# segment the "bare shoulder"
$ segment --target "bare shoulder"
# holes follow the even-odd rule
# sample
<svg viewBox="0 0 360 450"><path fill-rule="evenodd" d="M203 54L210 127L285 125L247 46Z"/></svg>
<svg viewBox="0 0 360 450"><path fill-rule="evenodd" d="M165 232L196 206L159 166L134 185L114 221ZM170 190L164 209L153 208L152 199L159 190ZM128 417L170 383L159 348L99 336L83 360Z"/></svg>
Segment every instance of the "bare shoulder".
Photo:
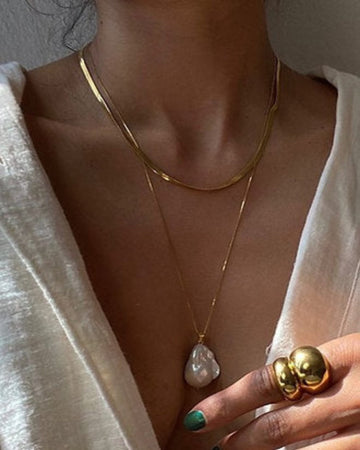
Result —
<svg viewBox="0 0 360 450"><path fill-rule="evenodd" d="M89 122L92 118L97 121L97 108L88 108L93 100L85 83L79 66L77 54L74 53L66 57L48 64L26 72L26 81L21 106L24 115L30 120L41 119L64 124L81 125L85 120Z"/></svg>
<svg viewBox="0 0 360 450"><path fill-rule="evenodd" d="M337 88L326 79L302 74L284 66L283 89L283 96L280 101L279 116L281 121L285 124L284 129L291 131L303 129L308 135L321 132L322 129L325 132L333 129L336 119L336 108L338 96Z"/></svg>
<svg viewBox="0 0 360 450"><path fill-rule="evenodd" d="M58 176L65 180L65 174L73 168L82 166L83 159L89 149L96 149L103 134L101 126L104 121L104 114L84 81L76 53L69 56L25 73L26 81L22 98L21 107L26 125L36 151L46 171L52 180Z"/></svg>
<svg viewBox="0 0 360 450"><path fill-rule="evenodd" d="M84 150L99 143L99 136L103 134L101 127L106 118L96 100L92 95L83 77L79 64L77 53L51 63L29 71L25 73L26 81L21 106L29 134L40 159L47 170L55 163L60 164L70 161L75 157L80 158Z"/></svg>

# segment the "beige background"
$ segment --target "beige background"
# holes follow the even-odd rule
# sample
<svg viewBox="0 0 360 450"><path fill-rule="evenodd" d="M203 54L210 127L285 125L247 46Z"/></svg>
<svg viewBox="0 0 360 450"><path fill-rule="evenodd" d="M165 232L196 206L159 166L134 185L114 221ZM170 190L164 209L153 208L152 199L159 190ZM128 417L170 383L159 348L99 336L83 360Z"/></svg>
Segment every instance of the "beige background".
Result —
<svg viewBox="0 0 360 450"><path fill-rule="evenodd" d="M267 12L269 33L274 50L283 61L296 70L304 72L320 64L326 64L342 70L360 75L360 0L279 0L268 0ZM67 54L70 51L62 46L61 38L66 22L66 14L58 7L55 11L50 0L28 0L36 7L47 13L55 13L55 15L40 15L31 10L24 0L0 0L0 63L16 59L28 69L38 66ZM79 34L89 40L94 30L94 23L86 19Z"/></svg>

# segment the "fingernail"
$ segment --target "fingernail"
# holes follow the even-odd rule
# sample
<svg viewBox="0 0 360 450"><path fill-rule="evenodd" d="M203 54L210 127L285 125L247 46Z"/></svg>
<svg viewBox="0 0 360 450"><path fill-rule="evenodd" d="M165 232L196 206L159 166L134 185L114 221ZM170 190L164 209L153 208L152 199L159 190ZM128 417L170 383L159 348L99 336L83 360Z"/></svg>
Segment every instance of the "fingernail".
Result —
<svg viewBox="0 0 360 450"><path fill-rule="evenodd" d="M185 416L184 423L185 428L191 431L196 431L205 427L206 424L205 415L200 411L195 410L190 412Z"/></svg>
<svg viewBox="0 0 360 450"><path fill-rule="evenodd" d="M212 450L220 450L222 449L218 446L215 446L215 448L214 446Z"/></svg>

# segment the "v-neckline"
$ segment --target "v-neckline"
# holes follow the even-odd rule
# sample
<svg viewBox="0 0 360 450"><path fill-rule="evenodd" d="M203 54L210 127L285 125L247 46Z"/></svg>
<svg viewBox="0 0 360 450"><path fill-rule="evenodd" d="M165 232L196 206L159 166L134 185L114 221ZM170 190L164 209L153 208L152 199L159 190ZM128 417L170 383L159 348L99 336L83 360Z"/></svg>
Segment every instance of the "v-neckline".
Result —
<svg viewBox="0 0 360 450"><path fill-rule="evenodd" d="M19 79L19 71L25 70L17 63L16 67L9 68L16 81L11 85L12 91L10 96L1 95L3 102L0 106L0 125L4 126L4 133L0 132L0 147L1 151L0 168L0 227L26 269L30 273L43 294L42 302L46 302L52 310L64 332L64 339L68 340L74 352L74 357L80 359L108 410L118 432L119 444L128 449L160 450L154 430L134 377L107 318L104 313L93 289L80 251L64 212L31 140L20 106L21 94L18 90L24 87L24 79ZM6 135L6 130L11 130L10 135Z"/></svg>
<svg viewBox="0 0 360 450"><path fill-rule="evenodd" d="M22 142L10 147L2 155L10 175L18 180L23 190L19 189L16 193L17 204L31 202L33 213L39 215L39 225L45 226L53 236L53 248L49 255L57 254L56 269L62 268L65 296L58 296L52 284L56 278L52 277L53 262L45 255L32 259L31 255L36 249L36 242L39 237L33 221L26 229L26 235L21 231L22 224L29 224L21 207L11 209L12 196L0 195L5 205L0 213L1 224L16 251L46 294L67 333L68 338L72 341L74 348L86 366L94 366L94 375L104 396L129 444L129 449L139 448L153 450L159 447L151 421L141 397L134 377L107 318L104 313L93 289L81 254L61 205L56 196L49 179L35 149L29 134L19 104L16 111L8 109L17 127ZM316 191L301 234L299 248L311 244L309 237L304 234L309 232L308 224L310 213L314 216L323 192L320 188L325 183L329 170L336 156L342 124L340 113L344 101L341 80L336 69L328 66L320 66L312 70L310 74L324 77L337 88L336 121L332 145L317 185ZM294 277L300 260L296 259L274 335L278 336L280 319L291 306L291 291L294 287ZM66 304L72 289L75 293L82 291L81 305ZM122 411L124 397L135 406L132 414L127 411ZM137 426L139 416L145 426L139 432ZM96 369L106 367L107 371L106 376ZM96 345L95 339L103 340L101 345ZM87 318L85 327L82 314L86 314ZM14 215L11 219L6 215L7 211ZM117 389L121 391L121 395L116 394ZM32 186L28 190L23 186ZM136 436L141 433L141 439ZM19 65L23 72L26 70Z"/></svg>

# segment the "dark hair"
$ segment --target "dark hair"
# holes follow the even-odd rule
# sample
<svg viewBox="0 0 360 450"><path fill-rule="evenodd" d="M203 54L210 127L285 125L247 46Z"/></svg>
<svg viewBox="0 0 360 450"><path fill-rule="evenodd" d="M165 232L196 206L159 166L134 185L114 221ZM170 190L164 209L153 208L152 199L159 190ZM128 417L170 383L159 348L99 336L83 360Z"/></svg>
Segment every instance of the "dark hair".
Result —
<svg viewBox="0 0 360 450"><path fill-rule="evenodd" d="M44 0L44 6L39 6L39 0L26 0L27 5L33 10L38 13L56 19L53 31L56 36L61 35L60 40L63 46L72 51L76 51L84 45L92 36L96 27L96 10L94 0L51 0L50 7L48 1ZM58 36L55 41L59 41Z"/></svg>

